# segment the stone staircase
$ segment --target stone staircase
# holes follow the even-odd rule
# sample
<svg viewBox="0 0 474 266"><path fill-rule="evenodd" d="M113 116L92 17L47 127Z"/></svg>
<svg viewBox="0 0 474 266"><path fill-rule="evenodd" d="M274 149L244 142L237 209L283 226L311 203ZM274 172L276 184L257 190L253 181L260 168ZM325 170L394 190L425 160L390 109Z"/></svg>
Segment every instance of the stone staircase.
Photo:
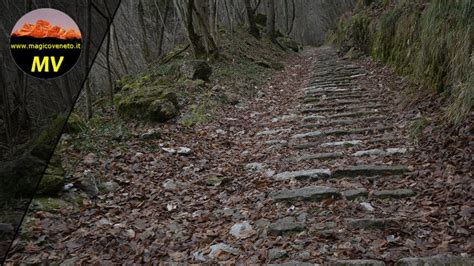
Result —
<svg viewBox="0 0 474 266"><path fill-rule="evenodd" d="M400 217L396 211L388 210L382 215L375 214L369 200L380 199L393 201L415 197L417 193L413 187L391 187L389 182L376 183L379 179L396 181L412 170L406 158L414 148L411 146L404 128L394 122L396 120L390 112L390 106L380 93L356 85L354 80L367 74L364 70L340 59L332 48L322 48L315 64L314 76L308 88L303 88L304 96L301 100L300 123L291 129L278 129L256 134L265 138L269 144L283 144L293 150L298 150L299 156L284 159L288 169L275 174L271 178L276 182L290 182L297 183L296 187L270 192L268 197L277 203L284 202L291 204L304 204L310 202L335 201L358 201L367 211L357 216L341 217L345 227L357 230L379 230L404 222L405 217ZM290 215L273 221L269 225L269 234L280 235L305 231L309 225L303 220ZM463 258L451 256L437 256L422 258L401 258L396 265L469 265L455 263L463 262ZM328 265L384 265L384 262L377 260L333 260ZM332 186L331 180L345 180L354 187L344 188ZM292 165L304 161L311 162L312 167L297 169ZM287 139L272 139L272 136L283 132L289 134ZM301 265L304 263L296 261L285 265Z"/></svg>

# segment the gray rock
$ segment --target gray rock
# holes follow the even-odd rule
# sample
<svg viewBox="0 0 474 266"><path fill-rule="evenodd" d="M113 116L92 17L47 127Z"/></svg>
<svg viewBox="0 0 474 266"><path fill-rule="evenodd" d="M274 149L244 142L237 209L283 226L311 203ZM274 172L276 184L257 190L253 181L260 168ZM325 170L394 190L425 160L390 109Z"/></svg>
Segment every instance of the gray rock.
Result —
<svg viewBox="0 0 474 266"><path fill-rule="evenodd" d="M270 266L316 266L320 264L315 264L306 262L296 261L290 261L288 262L287 262L279 264L267 264Z"/></svg>
<svg viewBox="0 0 474 266"><path fill-rule="evenodd" d="M360 165L358 166L354 166L344 167L337 169L333 172L333 177L348 177L363 176L386 175L394 175L401 174L409 170L406 166L377 165Z"/></svg>
<svg viewBox="0 0 474 266"><path fill-rule="evenodd" d="M366 197L368 196L368 192L367 189L363 188L358 188L354 189L348 190L342 192L341 194L348 200L352 200L361 197Z"/></svg>
<svg viewBox="0 0 474 266"><path fill-rule="evenodd" d="M261 163L250 163L245 165L245 169L248 171L259 172L263 171L265 167L265 165Z"/></svg>
<svg viewBox="0 0 474 266"><path fill-rule="evenodd" d="M360 205L366 210L370 212L374 211L375 210L373 206L370 203L366 202L361 202Z"/></svg>
<svg viewBox="0 0 474 266"><path fill-rule="evenodd" d="M330 262L328 265L341 266L384 266L385 264L384 262L375 260L367 260L361 259L363 260L338 260Z"/></svg>
<svg viewBox="0 0 474 266"><path fill-rule="evenodd" d="M224 243L220 243L218 244L217 244L210 246L211 251L208 255L208 257L212 259L216 257L215 256L219 251L223 251L230 254L234 255L238 255L239 254L239 250L236 248L234 248Z"/></svg>
<svg viewBox="0 0 474 266"><path fill-rule="evenodd" d="M165 182L163 182L162 186L167 190L173 190L177 189L177 183L174 181L170 179L166 179L168 180L165 180Z"/></svg>
<svg viewBox="0 0 474 266"><path fill-rule="evenodd" d="M307 260L311 258L311 255L309 251L303 251L299 253L299 255L298 253L296 257L299 259L303 260Z"/></svg>
<svg viewBox="0 0 474 266"><path fill-rule="evenodd" d="M238 239L245 239L255 234L255 232L252 227L248 221L243 221L245 222L235 224L232 226L229 233L233 236Z"/></svg>
<svg viewBox="0 0 474 266"><path fill-rule="evenodd" d="M288 201L299 200L308 200L317 201L329 198L336 198L340 196L336 189L327 187L317 186L313 186L309 187L306 187L298 189L284 190L269 194L273 200L284 200Z"/></svg>
<svg viewBox="0 0 474 266"><path fill-rule="evenodd" d="M400 259L396 264L398 266L418 266L439 265L462 266L470 266L474 265L474 257L466 257L447 255L437 255L430 257L417 257L419 258L413 257Z"/></svg>
<svg viewBox="0 0 474 266"><path fill-rule="evenodd" d="M391 225L395 224L398 220L393 218L365 218L357 219L349 218L344 220L352 227L356 229L371 229L384 228Z"/></svg>
<svg viewBox="0 0 474 266"><path fill-rule="evenodd" d="M349 141L343 141L333 142L323 143L319 146L323 147L327 147L342 146L352 146L361 144L363 142L360 140L353 140Z"/></svg>
<svg viewBox="0 0 474 266"><path fill-rule="evenodd" d="M285 257L289 256L288 255L287 251L282 249L277 248L273 248L269 250L268 254L270 261L276 260Z"/></svg>
<svg viewBox="0 0 474 266"><path fill-rule="evenodd" d="M101 183L99 189L104 193L108 193L115 192L118 188L119 190L120 186L117 182L113 181L106 181L108 182Z"/></svg>
<svg viewBox="0 0 474 266"><path fill-rule="evenodd" d="M276 145L281 144L285 144L288 142L285 140L268 140L270 141L266 141L265 144L268 145Z"/></svg>
<svg viewBox="0 0 474 266"><path fill-rule="evenodd" d="M386 154L384 150L378 149L370 149L372 150L368 150L358 151L352 154L352 155L356 157L369 156L381 156Z"/></svg>
<svg viewBox="0 0 474 266"><path fill-rule="evenodd" d="M180 72L187 78L195 80L198 79L206 81L209 81L209 79L212 73L212 69L211 67L206 61L202 60L193 60L195 61L188 62L183 64L180 68Z"/></svg>
<svg viewBox="0 0 474 266"><path fill-rule="evenodd" d="M308 180L306 179L313 180L311 179L329 178L331 175L331 171L328 169L311 169L307 170L303 170L290 172L283 172L276 175L274 177L276 180L281 181L292 179L303 180Z"/></svg>
<svg viewBox="0 0 474 266"><path fill-rule="evenodd" d="M304 223L299 222L298 223L294 217L287 217L280 219L269 225L269 232L275 234L275 235L279 235L290 232L298 232L302 231L306 228L305 227Z"/></svg>
<svg viewBox="0 0 474 266"><path fill-rule="evenodd" d="M155 129L151 129L146 132L140 135L139 138L144 140L148 140L159 139L161 138L161 134L159 130Z"/></svg>
<svg viewBox="0 0 474 266"><path fill-rule="evenodd" d="M415 193L413 190L409 189L398 189L394 190L388 190L374 191L372 194L372 196L379 198L400 198L411 197L415 195Z"/></svg>

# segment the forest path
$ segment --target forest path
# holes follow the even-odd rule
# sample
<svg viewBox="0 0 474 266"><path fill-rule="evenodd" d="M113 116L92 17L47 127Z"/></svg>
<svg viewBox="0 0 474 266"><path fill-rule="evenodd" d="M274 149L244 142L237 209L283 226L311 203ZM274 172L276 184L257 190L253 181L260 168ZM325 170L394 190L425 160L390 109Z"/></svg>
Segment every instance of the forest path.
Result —
<svg viewBox="0 0 474 266"><path fill-rule="evenodd" d="M408 124L416 114L398 109L402 83L361 64L341 59L332 48L305 48L302 54L292 56L285 61L285 69L268 78L265 86L257 90L255 97L219 111L219 118L191 129L168 123L160 128L162 138L156 140L130 139L123 148L115 147L105 152L107 161L100 164L87 159L77 166L79 172L88 169L120 184L118 190L85 202L81 208L70 208L57 213L34 212L32 238L41 240L16 245L10 261L39 262L46 260L79 263L109 262L120 263L149 263L155 261L274 263L292 262L296 265L333 262L340 265L375 265L392 264L400 260L408 265L433 262L448 264L464 259L457 257L433 257L406 259L401 258L449 253L446 245L454 245L461 250L469 250L468 237L451 238L445 231L448 217L433 219L433 203L445 188L436 182L424 181L420 163L413 157L417 149L409 140ZM169 150L184 146L190 149L180 154ZM364 260L343 261L348 258Z"/></svg>

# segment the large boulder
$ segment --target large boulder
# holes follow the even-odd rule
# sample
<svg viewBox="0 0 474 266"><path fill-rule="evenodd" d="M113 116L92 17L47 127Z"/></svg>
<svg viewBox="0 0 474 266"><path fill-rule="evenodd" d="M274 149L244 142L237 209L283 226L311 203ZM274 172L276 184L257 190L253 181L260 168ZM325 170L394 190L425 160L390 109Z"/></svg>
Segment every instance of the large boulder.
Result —
<svg viewBox="0 0 474 266"><path fill-rule="evenodd" d="M202 80L207 82L210 81L210 77L212 73L212 69L211 67L206 61L202 60L193 60L191 61L183 62L182 66L180 67L180 71L183 76L188 79L197 80Z"/></svg>
<svg viewBox="0 0 474 266"><path fill-rule="evenodd" d="M299 44L295 41L292 39L288 37L278 37L276 41L286 49L289 49L295 52L299 52L300 48Z"/></svg>
<svg viewBox="0 0 474 266"><path fill-rule="evenodd" d="M123 117L130 118L153 121L156 122L165 122L177 116L178 114L178 102L176 94L167 90L164 86L152 86L148 87L144 87L127 90L128 95L117 95L118 101L118 111Z"/></svg>

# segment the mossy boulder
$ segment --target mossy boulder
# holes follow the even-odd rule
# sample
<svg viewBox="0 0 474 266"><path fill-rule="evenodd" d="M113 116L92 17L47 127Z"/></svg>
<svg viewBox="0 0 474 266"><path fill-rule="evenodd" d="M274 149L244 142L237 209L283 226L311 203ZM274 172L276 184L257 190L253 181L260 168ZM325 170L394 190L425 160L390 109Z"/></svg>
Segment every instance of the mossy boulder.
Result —
<svg viewBox="0 0 474 266"><path fill-rule="evenodd" d="M151 86L149 87L137 88L130 91L129 95L118 95L117 97L119 114L126 118L130 118L153 121L156 122L165 122L177 116L178 114L178 100L176 94L167 90L164 86Z"/></svg>
<svg viewBox="0 0 474 266"><path fill-rule="evenodd" d="M202 60L194 60L190 61L184 62L183 63L180 68L181 75L188 79L197 80L210 81L210 77L212 73L212 69L211 67L206 61Z"/></svg>
<svg viewBox="0 0 474 266"><path fill-rule="evenodd" d="M53 196L58 194L62 189L65 183L65 179L64 178L65 172L62 166L59 155L54 155L51 159L47 169L46 169L44 174L39 185L37 192L38 195L44 195Z"/></svg>
<svg viewBox="0 0 474 266"><path fill-rule="evenodd" d="M292 39L288 37L278 37L276 41L286 49L289 49L295 52L299 52L300 48L299 44L295 41Z"/></svg>
<svg viewBox="0 0 474 266"><path fill-rule="evenodd" d="M79 114L75 113L71 113L68 119L64 129L64 133L74 134L82 132L87 126L87 125L85 121Z"/></svg>
<svg viewBox="0 0 474 266"><path fill-rule="evenodd" d="M32 208L37 210L48 211L57 211L64 208L71 206L71 204L61 199L57 198L41 197L37 197L39 198L34 198L32 202Z"/></svg>

